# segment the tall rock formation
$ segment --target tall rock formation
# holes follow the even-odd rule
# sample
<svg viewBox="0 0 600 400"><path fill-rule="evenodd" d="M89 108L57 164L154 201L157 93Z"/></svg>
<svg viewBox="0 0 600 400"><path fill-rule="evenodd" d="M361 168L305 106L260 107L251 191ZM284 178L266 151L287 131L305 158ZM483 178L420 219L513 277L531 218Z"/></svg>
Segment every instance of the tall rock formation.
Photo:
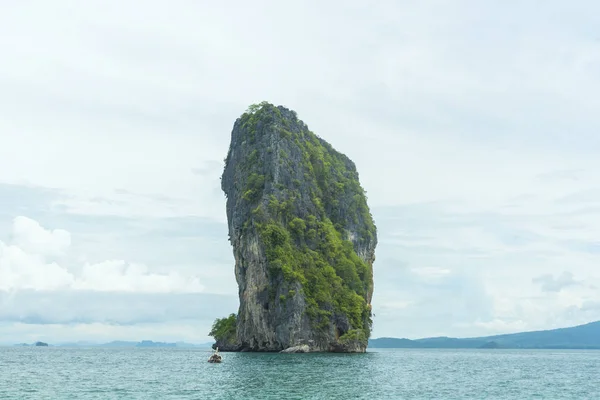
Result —
<svg viewBox="0 0 600 400"><path fill-rule="evenodd" d="M239 289L240 304L235 325L234 332L229 331L227 339L216 342L222 350L247 351L279 351L297 346L314 351L365 352L371 327L371 300L373 292L373 278L372 267L377 239L376 229L354 163L308 129L293 111L264 102L252 106L235 122L231 136L231 142L222 179L222 189L228 198L226 207L230 239L235 259L235 274ZM223 320L215 330L223 329L226 324Z"/></svg>

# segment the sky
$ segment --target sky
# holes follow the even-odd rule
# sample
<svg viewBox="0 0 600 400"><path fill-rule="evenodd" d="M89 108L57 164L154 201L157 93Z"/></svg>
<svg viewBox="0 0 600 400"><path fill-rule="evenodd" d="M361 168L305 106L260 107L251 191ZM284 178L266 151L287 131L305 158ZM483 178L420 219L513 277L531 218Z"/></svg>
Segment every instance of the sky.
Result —
<svg viewBox="0 0 600 400"><path fill-rule="evenodd" d="M27 0L2 4L0 27L0 343L135 340L206 342L213 319L237 311L238 299L220 179L234 121L252 104L265 100L295 110L310 129L355 161L378 229L379 243L376 250L373 337L477 336L571 326L600 319L600 118L600 3L592 1L527 0L496 2L454 0L361 2L357 1L245 2L94 0Z"/></svg>

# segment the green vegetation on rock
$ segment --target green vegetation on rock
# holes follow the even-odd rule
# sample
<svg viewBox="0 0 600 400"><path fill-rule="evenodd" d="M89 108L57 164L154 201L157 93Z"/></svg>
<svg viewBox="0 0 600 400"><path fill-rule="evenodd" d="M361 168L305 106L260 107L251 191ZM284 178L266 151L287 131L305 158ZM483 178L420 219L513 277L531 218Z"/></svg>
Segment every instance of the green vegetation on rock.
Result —
<svg viewBox="0 0 600 400"><path fill-rule="evenodd" d="M228 317L224 318L216 319L213 324L211 330L208 335L212 337L219 343L227 344L231 344L235 343L236 339L236 324L237 320L236 315L232 313Z"/></svg>
<svg viewBox="0 0 600 400"><path fill-rule="evenodd" d="M323 221L310 223L301 231L297 229L286 229L282 220L272 220L258 223L260 236L264 244L270 271L273 275L282 274L286 281L297 281L302 285L308 306L307 312L317 327L327 328L334 312L346 315L353 327L364 330L365 339L369 336L370 322L370 308L364 298L373 278L371 272L365 263L356 255L350 242L342 239L341 233L336 230L329 218ZM304 221L294 217L294 227L303 225L296 220ZM311 238L304 234L310 231L314 232Z"/></svg>

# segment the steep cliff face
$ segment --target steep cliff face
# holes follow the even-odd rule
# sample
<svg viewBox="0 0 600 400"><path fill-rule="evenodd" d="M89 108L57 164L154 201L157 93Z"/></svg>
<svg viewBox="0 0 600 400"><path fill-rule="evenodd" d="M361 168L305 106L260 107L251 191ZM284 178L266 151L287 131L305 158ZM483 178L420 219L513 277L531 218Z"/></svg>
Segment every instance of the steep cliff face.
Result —
<svg viewBox="0 0 600 400"><path fill-rule="evenodd" d="M372 267L377 239L376 230L354 163L311 132L294 111L264 103L252 106L235 122L222 180L222 188L226 195L229 238L233 248L240 303L236 323L236 344L230 343L224 350L259 351L278 351L295 346L308 345L311 351L364 352L371 329L371 300L373 292Z"/></svg>

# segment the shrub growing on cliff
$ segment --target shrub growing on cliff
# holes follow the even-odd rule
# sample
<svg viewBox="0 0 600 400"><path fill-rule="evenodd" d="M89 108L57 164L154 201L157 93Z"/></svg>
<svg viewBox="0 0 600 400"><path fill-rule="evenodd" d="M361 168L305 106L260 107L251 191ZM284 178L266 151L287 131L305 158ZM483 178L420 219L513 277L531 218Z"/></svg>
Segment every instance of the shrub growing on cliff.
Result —
<svg viewBox="0 0 600 400"><path fill-rule="evenodd" d="M361 330L354 329L349 331L345 334L340 337L339 340L340 343L346 345L351 343L355 341L361 342L365 342L368 340L363 331Z"/></svg>
<svg viewBox="0 0 600 400"><path fill-rule="evenodd" d="M236 338L236 323L237 321L236 314L231 313L228 317L222 318L217 318L214 322L211 330L208 335L214 338L218 342L230 343L234 343Z"/></svg>

